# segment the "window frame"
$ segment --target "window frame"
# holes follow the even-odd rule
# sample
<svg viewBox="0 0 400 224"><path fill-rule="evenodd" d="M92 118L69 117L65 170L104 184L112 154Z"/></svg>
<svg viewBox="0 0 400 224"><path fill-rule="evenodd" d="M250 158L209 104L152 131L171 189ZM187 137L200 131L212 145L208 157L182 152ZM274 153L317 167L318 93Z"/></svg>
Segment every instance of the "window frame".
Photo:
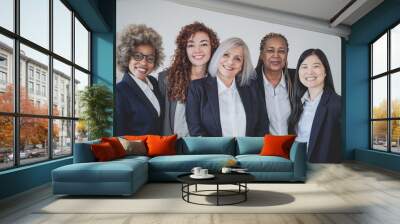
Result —
<svg viewBox="0 0 400 224"><path fill-rule="evenodd" d="M400 154L400 151L396 152L392 151L392 125L391 125L393 121L400 121L400 117L392 117L392 100L391 95L392 87L391 82L392 76L399 72L400 72L400 67L395 68L391 70L391 37L392 37L391 33L392 29L400 25L400 21L397 21L380 34L368 44L369 50L369 147L370 150L384 152L394 154ZM374 89L373 85L373 81L377 79L382 77L386 77L387 95L387 103L386 107L387 113L385 118L373 118L373 93ZM373 70L374 63L373 62L373 44L386 34L387 36L387 58L386 71L382 73L374 75ZM374 143L373 122L376 121L386 121L386 136L387 134L386 143L386 150L381 150L374 148Z"/></svg>
<svg viewBox="0 0 400 224"><path fill-rule="evenodd" d="M71 105L74 105L77 94L74 87L75 77L75 68L85 74L89 77L88 87L92 85L91 53L92 45L91 41L92 31L78 14L72 8L65 0L59 0L67 9L71 11L71 17L69 22L71 23L71 58L68 59L54 52L53 40L53 23L54 19L53 15L53 0L47 0L49 5L49 45L48 49L41 46L20 35L20 0L13 0L14 19L14 30L12 31L0 26L0 35L9 38L13 41L12 64L11 74L14 80L14 87L13 112L4 112L0 111L0 116L9 117L13 118L13 153L14 157L13 165L9 167L0 168L0 172L6 170L15 169L19 167L27 166L48 161L72 156L74 151L75 135L75 130L76 122L80 118L75 116L75 108L71 107L71 114L63 116L61 114L57 116L53 114L53 70L53 60L57 60L71 67L71 78L70 82L71 90ZM34 91L36 93L35 85L40 83L40 88L45 85L45 90L44 94L48 97L47 101L48 105L48 111L46 115L21 113L20 108L20 96L21 86L20 73L21 67L20 45L22 44L48 56L48 70L46 84L42 84L42 75L45 70L40 70L38 81L36 76L37 68L33 67L33 77L31 80L30 71L31 66L27 62L26 83L33 81ZM43 118L47 119L48 127L47 143L48 156L37 162L26 163L22 164L20 156L20 118ZM67 155L57 156L53 155L55 147L53 144L53 123L58 120L71 121L71 153ZM75 18L79 21L88 32L88 70L75 63ZM42 90L38 96L43 97ZM28 84L26 84L27 90L28 91Z"/></svg>

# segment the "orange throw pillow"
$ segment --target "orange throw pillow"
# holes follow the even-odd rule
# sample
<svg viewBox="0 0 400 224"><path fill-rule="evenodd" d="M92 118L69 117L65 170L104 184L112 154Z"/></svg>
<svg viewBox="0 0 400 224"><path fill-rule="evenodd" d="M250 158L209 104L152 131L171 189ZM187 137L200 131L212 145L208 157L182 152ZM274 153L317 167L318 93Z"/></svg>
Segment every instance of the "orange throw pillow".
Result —
<svg viewBox="0 0 400 224"><path fill-rule="evenodd" d="M123 138L130 141L134 141L139 140L145 142L146 142L147 137L148 137L147 135L135 136L129 135L125 135L127 136L123 136Z"/></svg>
<svg viewBox="0 0 400 224"><path fill-rule="evenodd" d="M110 144L114 150L117 157L118 158L124 157L126 156L126 152L122 145L118 139L117 137L103 137L101 140L101 142L106 142L110 143Z"/></svg>
<svg viewBox="0 0 400 224"><path fill-rule="evenodd" d="M265 156L279 156L288 159L290 158L290 149L296 137L296 135L275 136L273 135L265 135L264 138L264 144L262 149L260 153L260 155Z"/></svg>
<svg viewBox="0 0 400 224"><path fill-rule="evenodd" d="M153 156L170 155L175 155L176 153L176 147L177 135L168 136L148 135L146 142L147 143L148 151L148 156L155 157Z"/></svg>
<svg viewBox="0 0 400 224"><path fill-rule="evenodd" d="M107 142L103 142L98 144L93 144L91 145L91 149L97 161L107 161L112 160L117 158L117 157L113 148L111 144Z"/></svg>

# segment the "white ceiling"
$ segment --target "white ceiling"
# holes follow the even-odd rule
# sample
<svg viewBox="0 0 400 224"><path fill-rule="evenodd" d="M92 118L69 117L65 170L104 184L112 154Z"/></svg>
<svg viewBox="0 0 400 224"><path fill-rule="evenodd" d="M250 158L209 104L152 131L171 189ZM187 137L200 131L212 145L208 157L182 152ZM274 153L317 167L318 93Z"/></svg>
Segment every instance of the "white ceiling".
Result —
<svg viewBox="0 0 400 224"><path fill-rule="evenodd" d="M278 24L300 28L323 33L331 34L347 38L350 34L351 30L351 26L363 16L380 4L384 0L357 0L353 2L351 6L341 13L339 17L335 20L331 21L351 0L168 0L180 4L228 14L236 15Z"/></svg>

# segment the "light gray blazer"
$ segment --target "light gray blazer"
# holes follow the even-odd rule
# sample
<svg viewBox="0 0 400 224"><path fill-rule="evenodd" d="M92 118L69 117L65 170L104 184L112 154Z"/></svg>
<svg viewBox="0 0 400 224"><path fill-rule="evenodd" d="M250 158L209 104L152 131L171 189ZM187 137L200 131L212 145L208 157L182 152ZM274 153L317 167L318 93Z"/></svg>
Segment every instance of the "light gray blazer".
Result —
<svg viewBox="0 0 400 224"><path fill-rule="evenodd" d="M158 84L161 94L162 97L164 101L165 110L165 113L162 125L162 135L171 135L175 132L173 132L174 126L175 113L177 105L177 101L168 99L167 88L167 79L168 69L166 69L158 74Z"/></svg>

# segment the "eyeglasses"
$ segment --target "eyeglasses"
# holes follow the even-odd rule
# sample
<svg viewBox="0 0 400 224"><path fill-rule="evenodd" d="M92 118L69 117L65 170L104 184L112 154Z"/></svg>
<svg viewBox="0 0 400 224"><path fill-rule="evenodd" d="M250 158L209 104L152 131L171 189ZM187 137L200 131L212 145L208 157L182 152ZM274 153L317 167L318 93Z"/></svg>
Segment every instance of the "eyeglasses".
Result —
<svg viewBox="0 0 400 224"><path fill-rule="evenodd" d="M145 55L139 52L134 52L132 56L132 58L136 61L141 61L145 58L148 63L154 64L156 59L157 58L153 55Z"/></svg>

